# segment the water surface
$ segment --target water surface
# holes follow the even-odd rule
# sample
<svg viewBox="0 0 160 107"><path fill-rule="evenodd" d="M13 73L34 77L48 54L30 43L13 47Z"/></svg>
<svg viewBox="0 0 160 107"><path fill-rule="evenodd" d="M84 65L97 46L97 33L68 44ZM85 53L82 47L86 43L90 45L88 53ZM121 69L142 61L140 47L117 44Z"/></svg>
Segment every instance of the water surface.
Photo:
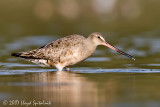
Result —
<svg viewBox="0 0 160 107"><path fill-rule="evenodd" d="M34 1L22 0L24 1L18 0L12 1L7 0L3 1L0 1L0 13L1 17L0 20L1 24L0 29L0 104L1 107L23 106L26 107L28 102L28 107L35 106L33 102L43 102L43 106L58 107L159 107L160 105L160 58L160 25L159 20L160 16L159 11L159 1L153 0L125 0L121 1L115 0L96 0L82 1L66 0L62 1L38 0ZM54 68L51 67L47 68L39 66L21 59L10 56L11 52L22 52L37 48L54 40L70 34L83 34L86 38L91 32L102 32L107 41L107 42L124 51L134 56L136 59L135 61L127 58L103 46L99 46L95 52L91 57L84 61L71 67L70 72L59 72Z"/></svg>
<svg viewBox="0 0 160 107"><path fill-rule="evenodd" d="M0 73L0 84L1 88L0 91L0 95L1 105L5 105L1 102L6 101L19 101L20 106L26 106L24 102L28 102L32 101L32 106L34 105L33 101L41 101L50 102L47 106L56 106L54 107L65 106L69 107L72 106L76 107L89 106L97 107L100 106L110 106L108 107L120 106L124 107L125 106L138 107L150 105L155 107L160 105L159 100L160 95L159 91L160 89L159 85L160 79L160 70L159 65L160 60L158 55L152 55L154 50L154 54L159 53L159 50L157 50L157 44L159 44L158 38L145 38L145 40L140 37L134 36L126 38L121 38L119 44L117 44L117 47L122 48L127 52L134 55L136 59L135 61L127 58L106 48L107 47L100 46L94 54L94 55L89 58L85 61L71 67L71 72L59 72L54 68L44 68L21 59L9 56L11 52L27 50L37 48L53 39L53 40L58 38L58 36L41 36L37 37L30 36L32 37L28 37L16 39L7 44L3 44L1 52ZM139 47L147 47L147 50L140 50ZM132 42L125 42L124 44L125 39L129 40L132 39ZM149 45L144 45L146 41ZM36 42L37 38L39 41ZM44 42L39 42L42 40ZM131 46L128 44L132 44Z"/></svg>

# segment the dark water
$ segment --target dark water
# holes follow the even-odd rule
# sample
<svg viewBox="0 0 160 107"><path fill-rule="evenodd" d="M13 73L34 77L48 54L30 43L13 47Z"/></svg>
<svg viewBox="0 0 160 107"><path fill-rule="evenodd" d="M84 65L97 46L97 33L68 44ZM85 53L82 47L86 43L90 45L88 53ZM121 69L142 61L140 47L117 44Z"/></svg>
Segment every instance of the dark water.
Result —
<svg viewBox="0 0 160 107"><path fill-rule="evenodd" d="M160 16L159 11L159 1L153 0L126 0L119 2L116 0L109 2L109 0L93 0L85 2L64 0L64 2L47 0L45 1L40 0L29 2L26 0L22 1L18 0L12 3L11 7L7 1L0 1L0 11L1 17L0 22L2 23L0 31L0 107L10 107L14 106L25 107L40 106L63 107L160 107L160 47L160 24L159 20ZM134 56L136 59L135 61L127 58L103 46L99 46L96 51L91 57L84 61L71 67L71 72L59 72L54 68L44 68L21 59L9 56L13 52L17 52L26 51L37 48L51 41L64 36L75 33L87 35L94 31L102 32L109 43L122 50ZM103 4L108 4L107 6Z"/></svg>

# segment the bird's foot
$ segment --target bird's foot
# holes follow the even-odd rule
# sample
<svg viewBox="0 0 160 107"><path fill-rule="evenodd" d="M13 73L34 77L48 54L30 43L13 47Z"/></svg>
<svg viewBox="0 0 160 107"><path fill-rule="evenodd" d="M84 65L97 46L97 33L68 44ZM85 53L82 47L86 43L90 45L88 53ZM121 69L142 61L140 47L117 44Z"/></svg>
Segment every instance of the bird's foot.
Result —
<svg viewBox="0 0 160 107"><path fill-rule="evenodd" d="M65 67L65 71L69 71L69 67Z"/></svg>

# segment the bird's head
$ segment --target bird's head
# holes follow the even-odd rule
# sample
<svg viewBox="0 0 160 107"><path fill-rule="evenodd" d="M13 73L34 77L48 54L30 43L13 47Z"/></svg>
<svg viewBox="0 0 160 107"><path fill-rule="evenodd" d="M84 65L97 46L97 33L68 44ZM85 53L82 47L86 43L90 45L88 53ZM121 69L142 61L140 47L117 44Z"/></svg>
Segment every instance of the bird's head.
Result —
<svg viewBox="0 0 160 107"><path fill-rule="evenodd" d="M97 46L99 45L103 45L117 52L130 58L134 60L136 59L132 57L134 56L132 56L114 47L108 43L106 41L104 37L101 33L97 32L94 33L90 34L88 38L89 40L90 38L90 42L91 40L93 44Z"/></svg>

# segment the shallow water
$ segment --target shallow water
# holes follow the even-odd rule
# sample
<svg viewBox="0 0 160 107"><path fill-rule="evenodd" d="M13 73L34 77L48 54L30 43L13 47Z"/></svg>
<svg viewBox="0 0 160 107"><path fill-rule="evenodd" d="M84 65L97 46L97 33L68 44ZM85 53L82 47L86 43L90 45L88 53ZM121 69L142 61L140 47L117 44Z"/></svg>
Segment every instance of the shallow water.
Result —
<svg viewBox="0 0 160 107"><path fill-rule="evenodd" d="M156 45L157 37L150 39L149 37L144 40L141 35L141 37L135 36L124 38L120 38L120 42L116 46L129 53L135 56L136 61L129 59L102 46L98 47L94 55L83 62L80 63L71 67L71 72L59 72L54 68L44 68L21 59L9 56L11 52L27 50L37 48L42 45L48 42L52 39L54 40L58 38L58 36L51 37L51 36L39 36L34 37L29 37L21 38L14 40L7 44L4 43L1 51L2 55L0 65L0 97L1 103L4 107L4 102L8 107L10 103L12 105L26 106L27 104L31 104L28 106L33 106L36 102L40 101L47 104L43 106L53 106L57 107L62 106L75 106L73 107L91 106L95 107L102 106L107 106L112 107L116 106L121 107L128 106L132 107L151 106L155 107L160 105L159 101L160 95L160 89L159 85L160 79L160 59L158 54L159 52L157 45L159 42L158 40ZM139 47L147 47L147 50L140 50ZM37 40L38 37L39 41L43 40L43 42L31 42ZM124 44L125 39L133 41L131 42L125 42ZM148 43L148 45L144 45L143 41ZM140 41L142 44L137 44L137 41ZM153 51L155 51L153 56Z"/></svg>
<svg viewBox="0 0 160 107"><path fill-rule="evenodd" d="M115 0L91 0L83 2L71 0L58 1L42 0L30 1L26 0L20 1L22 0L10 1L6 0L4 1L0 1L0 16L1 14L0 23L1 21L0 31L0 107L10 107L14 106L25 107L39 106L62 107L160 107L160 84L160 25L159 20L160 16L159 11L159 1L153 0L125 0L121 1ZM59 72L53 67L47 68L39 66L21 59L10 56L11 52L22 52L37 48L49 42L70 34L83 34L87 37L88 34L95 31L102 32L106 38L107 42L120 49L134 56L136 59L135 61L127 58L103 46L99 46L93 55L84 61L73 66L71 66L70 71L64 72L65 71ZM13 3L11 5L7 3Z"/></svg>

